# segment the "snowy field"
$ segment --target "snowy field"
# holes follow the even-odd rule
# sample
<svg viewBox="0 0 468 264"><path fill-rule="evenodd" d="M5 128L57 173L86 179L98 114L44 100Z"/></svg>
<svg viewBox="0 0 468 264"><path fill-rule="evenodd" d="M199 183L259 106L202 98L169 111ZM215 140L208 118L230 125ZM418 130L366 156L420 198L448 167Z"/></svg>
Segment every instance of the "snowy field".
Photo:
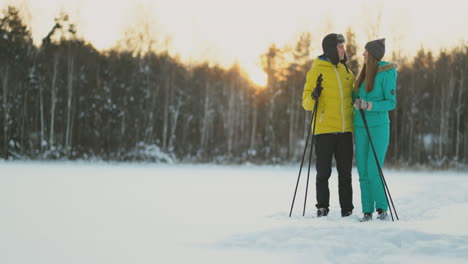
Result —
<svg viewBox="0 0 468 264"><path fill-rule="evenodd" d="M314 181L311 179L306 217L302 217L306 173L303 174L293 216L288 216L299 166L279 167L258 166L149 165L70 163L38 163L0 162L0 264L95 264L238 263L338 263L424 263L468 263L468 172L420 172L383 170L401 221L359 223L361 211L357 171L353 171L355 214L348 218L341 218L338 204L336 171L331 180L331 212L328 218L315 218L314 202L315 198Z"/></svg>

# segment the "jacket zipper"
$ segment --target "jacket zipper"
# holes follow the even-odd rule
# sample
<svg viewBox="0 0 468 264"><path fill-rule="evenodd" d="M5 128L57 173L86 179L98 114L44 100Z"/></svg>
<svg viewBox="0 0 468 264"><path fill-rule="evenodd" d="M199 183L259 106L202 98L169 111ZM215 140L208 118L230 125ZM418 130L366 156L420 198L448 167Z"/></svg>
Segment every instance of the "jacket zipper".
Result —
<svg viewBox="0 0 468 264"><path fill-rule="evenodd" d="M335 71L337 77L340 90L341 107L342 123L342 132L344 132L344 128L345 122L344 117L343 100L343 95L341 81L337 70L336 67L333 67Z"/></svg>

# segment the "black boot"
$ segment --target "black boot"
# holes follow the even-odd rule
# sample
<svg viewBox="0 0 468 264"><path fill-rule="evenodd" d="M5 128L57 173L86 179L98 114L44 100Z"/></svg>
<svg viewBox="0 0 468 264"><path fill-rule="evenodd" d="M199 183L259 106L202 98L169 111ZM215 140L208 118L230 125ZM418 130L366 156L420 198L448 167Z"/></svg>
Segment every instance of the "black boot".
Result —
<svg viewBox="0 0 468 264"><path fill-rule="evenodd" d="M351 215L352 215L352 211L343 210L341 211L342 217L347 217Z"/></svg>
<svg viewBox="0 0 468 264"><path fill-rule="evenodd" d="M385 210L378 208L380 209L377 209L378 214L377 219L384 221L388 221L389 219L387 212L388 211L383 211Z"/></svg>
<svg viewBox="0 0 468 264"><path fill-rule="evenodd" d="M329 209L325 208L319 208L317 211L317 217L327 216L329 211Z"/></svg>
<svg viewBox="0 0 468 264"><path fill-rule="evenodd" d="M364 213L364 215L360 220L360 222L363 222L372 221L372 213Z"/></svg>

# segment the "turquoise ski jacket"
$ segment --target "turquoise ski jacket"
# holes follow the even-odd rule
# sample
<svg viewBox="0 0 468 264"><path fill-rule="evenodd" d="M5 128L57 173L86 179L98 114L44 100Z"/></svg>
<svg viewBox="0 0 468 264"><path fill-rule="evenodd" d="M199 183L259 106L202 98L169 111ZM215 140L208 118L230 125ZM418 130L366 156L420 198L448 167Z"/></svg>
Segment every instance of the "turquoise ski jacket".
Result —
<svg viewBox="0 0 468 264"><path fill-rule="evenodd" d="M353 101L358 97L364 100L372 103L372 108L370 111L364 110L367 122L369 127L382 125L390 123L388 112L396 107L396 81L397 77L396 64L383 61L380 61L378 65L378 72L375 78L374 85L374 89L368 93L365 88L365 81L361 84L358 91L354 90L353 93ZM358 110L354 109L354 127L364 127L364 124Z"/></svg>

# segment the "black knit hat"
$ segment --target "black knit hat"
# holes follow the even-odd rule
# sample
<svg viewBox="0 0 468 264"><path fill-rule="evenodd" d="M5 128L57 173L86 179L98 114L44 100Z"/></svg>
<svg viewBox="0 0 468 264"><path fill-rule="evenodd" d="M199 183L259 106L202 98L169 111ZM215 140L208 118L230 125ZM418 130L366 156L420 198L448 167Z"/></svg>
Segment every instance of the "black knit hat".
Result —
<svg viewBox="0 0 468 264"><path fill-rule="evenodd" d="M337 49L337 45L345 42L345 39L343 35L334 33L332 33L325 36L322 42L322 46L325 57L326 57L331 61L333 65L337 65L340 61L339 59L339 55ZM344 61L348 59L347 58L346 55Z"/></svg>
<svg viewBox="0 0 468 264"><path fill-rule="evenodd" d="M379 39L368 42L365 46L365 49L375 58L379 61L382 59L385 53L385 38L381 38L383 39Z"/></svg>

